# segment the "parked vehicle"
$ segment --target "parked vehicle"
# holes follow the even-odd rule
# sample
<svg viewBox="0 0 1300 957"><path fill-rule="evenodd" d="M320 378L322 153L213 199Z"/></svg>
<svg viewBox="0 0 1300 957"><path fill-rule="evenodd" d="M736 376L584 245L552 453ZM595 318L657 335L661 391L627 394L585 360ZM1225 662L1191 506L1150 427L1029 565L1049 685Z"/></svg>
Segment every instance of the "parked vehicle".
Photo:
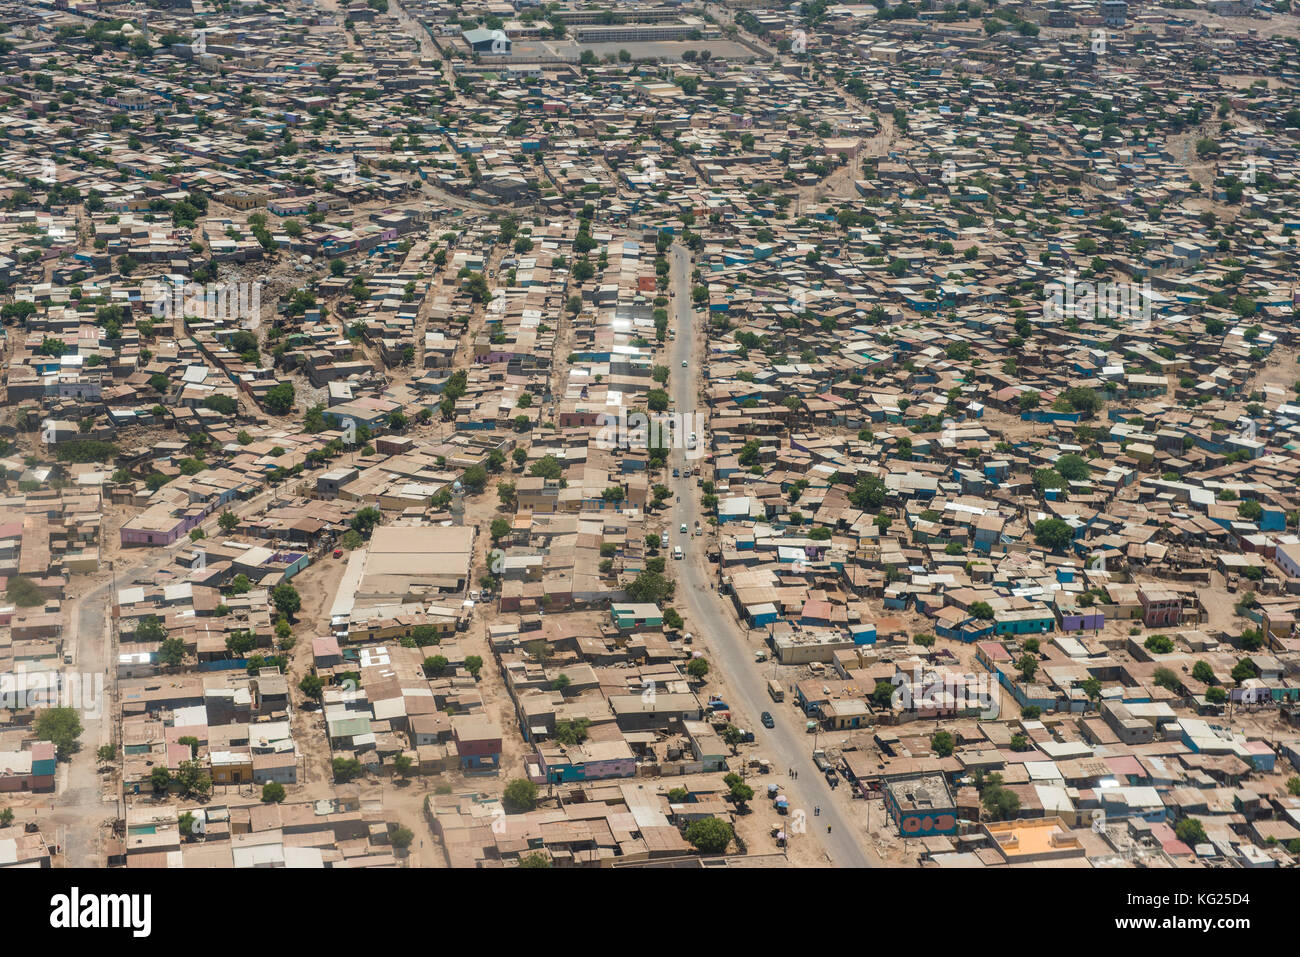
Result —
<svg viewBox="0 0 1300 957"><path fill-rule="evenodd" d="M774 679L767 681L767 689L769 694L775 702L783 702L785 695L785 691L780 682Z"/></svg>
<svg viewBox="0 0 1300 957"><path fill-rule="evenodd" d="M332 554L335 559L342 557L343 551L341 548L334 549Z"/></svg>

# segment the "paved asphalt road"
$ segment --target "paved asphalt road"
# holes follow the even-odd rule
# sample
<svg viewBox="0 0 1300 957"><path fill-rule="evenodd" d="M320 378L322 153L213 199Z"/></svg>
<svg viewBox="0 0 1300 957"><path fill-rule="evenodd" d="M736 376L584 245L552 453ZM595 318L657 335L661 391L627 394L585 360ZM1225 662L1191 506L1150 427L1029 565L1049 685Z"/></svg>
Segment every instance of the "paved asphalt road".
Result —
<svg viewBox="0 0 1300 957"><path fill-rule="evenodd" d="M678 574L678 598L684 600L690 630L706 643L711 663L725 674L733 699L727 702L741 727L754 728L761 754L773 762L773 774L754 780L755 800L766 800L765 786L769 779L783 785L793 813L803 809L809 836L815 837L836 866L870 867L871 862L858 842L865 839L865 828L853 825L832 799L831 789L812 761L813 737L805 733L804 724L788 701L777 705L766 692L766 679L753 660L757 646L750 646L716 588L716 579L701 580L699 575ZM696 395L700 372L701 343L694 332L690 293L691 260L685 247L673 245L670 278L674 298L670 303L671 326L677 337L670 345L670 385L675 411L682 414L704 410ZM670 545L683 545L683 550L704 548L712 535L698 501L694 479L670 480L674 495L680 498L673 506ZM699 465L701 458L687 460L685 448L671 449L669 466ZM678 529L683 523L692 531L698 518L707 532L703 537L683 536ZM763 710L771 711L776 726L765 730L757 720ZM793 767L801 774L796 782L785 777L784 770ZM680 442L684 445L692 427L688 424ZM797 832L791 835L792 843L801 840ZM813 808L820 806L821 814L814 817Z"/></svg>

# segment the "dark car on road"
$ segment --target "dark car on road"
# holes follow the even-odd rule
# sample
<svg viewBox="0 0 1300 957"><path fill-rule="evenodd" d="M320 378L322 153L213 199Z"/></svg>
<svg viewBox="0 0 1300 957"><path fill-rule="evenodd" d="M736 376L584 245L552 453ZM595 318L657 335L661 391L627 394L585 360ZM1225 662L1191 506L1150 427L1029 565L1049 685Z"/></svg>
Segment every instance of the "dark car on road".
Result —
<svg viewBox="0 0 1300 957"><path fill-rule="evenodd" d="M772 716L769 712L765 711L760 715L760 720L764 727L770 729L774 727L774 720Z"/></svg>

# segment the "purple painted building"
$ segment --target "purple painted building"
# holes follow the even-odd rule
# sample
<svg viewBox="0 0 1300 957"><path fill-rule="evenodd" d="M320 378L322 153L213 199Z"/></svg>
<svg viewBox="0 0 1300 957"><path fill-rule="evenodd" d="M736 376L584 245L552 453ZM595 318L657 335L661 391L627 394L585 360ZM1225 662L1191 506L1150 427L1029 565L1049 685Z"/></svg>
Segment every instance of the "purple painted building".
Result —
<svg viewBox="0 0 1300 957"><path fill-rule="evenodd" d="M125 547L143 545L168 545L176 541L201 521L202 515L196 518L185 515L173 515L161 510L151 508L125 522L120 529L121 544Z"/></svg>
<svg viewBox="0 0 1300 957"><path fill-rule="evenodd" d="M1061 632L1098 631L1104 628L1105 620L1103 611L1096 609L1082 609L1074 607L1058 607L1058 622Z"/></svg>

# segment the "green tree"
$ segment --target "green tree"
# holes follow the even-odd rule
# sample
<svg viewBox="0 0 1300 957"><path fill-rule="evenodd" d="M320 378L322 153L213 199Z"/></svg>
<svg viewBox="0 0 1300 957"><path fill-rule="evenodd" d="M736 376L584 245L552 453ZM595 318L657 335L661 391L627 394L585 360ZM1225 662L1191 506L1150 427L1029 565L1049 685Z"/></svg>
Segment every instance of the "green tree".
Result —
<svg viewBox="0 0 1300 957"><path fill-rule="evenodd" d="M1092 418L1101 407L1101 399L1093 389L1086 387L1071 387L1061 393L1061 397L1073 411L1080 412L1084 418Z"/></svg>
<svg viewBox="0 0 1300 957"><path fill-rule="evenodd" d="M1020 811L1020 803L1018 797L1011 791L1003 786L1000 774L992 773L986 778L981 797L981 804L986 815L992 820L997 821L1014 819Z"/></svg>
<svg viewBox="0 0 1300 957"><path fill-rule="evenodd" d="M1036 543L1050 551L1057 551L1066 547L1074 539L1074 532L1070 525L1061 519L1044 519L1035 523L1032 532Z"/></svg>
<svg viewBox="0 0 1300 957"><path fill-rule="evenodd" d="M271 600L279 613L292 620L301 607L301 598L295 587L289 583L285 582L275 586L271 593Z"/></svg>
<svg viewBox="0 0 1300 957"><path fill-rule="evenodd" d="M1234 666L1230 674L1234 681L1239 685L1250 679L1258 677L1260 673L1258 666L1248 657L1244 657Z"/></svg>
<svg viewBox="0 0 1300 957"><path fill-rule="evenodd" d="M743 811L748 801L752 800L754 793L753 789L741 779L739 775L732 774L728 776L729 795L739 809Z"/></svg>
<svg viewBox="0 0 1300 957"><path fill-rule="evenodd" d="M76 710L70 707L56 707L42 710L38 713L33 726L33 732L38 739L53 742L59 758L68 758L79 749L78 739L84 730Z"/></svg>
<svg viewBox="0 0 1300 957"><path fill-rule="evenodd" d="M351 519L350 524L351 529L364 537L369 538L374 529L382 519L382 512L376 508L368 506L359 510Z"/></svg>
<svg viewBox="0 0 1300 957"><path fill-rule="evenodd" d="M1154 654L1168 654L1174 651L1174 646L1173 641L1166 635L1157 634L1149 636L1144 643L1144 648Z"/></svg>
<svg viewBox="0 0 1300 957"><path fill-rule="evenodd" d="M20 607L44 606L46 599L44 592L33 582L29 579L21 576L14 576L8 580L6 587L6 600Z"/></svg>
<svg viewBox="0 0 1300 957"><path fill-rule="evenodd" d="M706 658L701 657L699 658L693 658L688 664L686 669L688 674L693 678L697 680L701 680L710 672L710 665Z"/></svg>
<svg viewBox="0 0 1300 957"><path fill-rule="evenodd" d="M1154 670L1152 676L1155 684L1177 694L1181 688L1181 683L1176 673L1171 669L1162 667Z"/></svg>
<svg viewBox="0 0 1300 957"><path fill-rule="evenodd" d="M286 415L292 411L295 399L295 391L292 382L284 382L276 385L267 390L264 397L264 402L268 411L275 415Z"/></svg>
<svg viewBox="0 0 1300 957"><path fill-rule="evenodd" d="M438 629L435 625L424 623L412 627L411 636L416 647L424 647L439 644L441 639Z"/></svg>
<svg viewBox="0 0 1300 957"><path fill-rule="evenodd" d="M939 730L932 735L930 742L931 751L941 757L947 757L953 754L955 747L955 738L951 733L945 730Z"/></svg>
<svg viewBox="0 0 1300 957"><path fill-rule="evenodd" d="M170 786L171 782L171 774L166 766L158 765L152 769L150 776L150 783L153 791L156 795L166 793Z"/></svg>
<svg viewBox="0 0 1300 957"><path fill-rule="evenodd" d="M1175 833L1178 839L1191 847L1208 842L1208 838L1201 822L1197 818L1189 817L1178 822L1175 827Z"/></svg>
<svg viewBox="0 0 1300 957"><path fill-rule="evenodd" d="M685 834L687 841L700 852L707 854L720 854L726 850L733 838L733 830L730 823L715 817L708 817L693 821L687 827Z"/></svg>
<svg viewBox="0 0 1300 957"><path fill-rule="evenodd" d="M475 465L465 471L461 480L462 485L466 491L472 494L477 494L483 490L488 478L486 470L483 466Z"/></svg>
<svg viewBox="0 0 1300 957"><path fill-rule="evenodd" d="M245 655L257 646L258 641L256 635L248 630L238 630L231 633L226 639L227 650L236 655Z"/></svg>
<svg viewBox="0 0 1300 957"><path fill-rule="evenodd" d="M627 586L626 590L630 599L635 602L658 603L671 598L675 590L675 585L672 580L659 573L647 571L639 574L635 580Z"/></svg>
<svg viewBox="0 0 1300 957"><path fill-rule="evenodd" d="M299 683L299 690L307 697L318 701L322 699L323 693L324 683L322 678L315 674L308 674L303 677Z"/></svg>
<svg viewBox="0 0 1300 957"><path fill-rule="evenodd" d="M1038 668L1038 660L1033 656L1025 653L1016 663L1016 667L1020 675L1022 681L1026 683L1031 682Z"/></svg>
<svg viewBox="0 0 1300 957"><path fill-rule="evenodd" d="M529 468L529 474L534 477L540 477L550 480L558 480L562 474L562 468L555 456L548 454L532 464Z"/></svg>
<svg viewBox="0 0 1300 957"><path fill-rule="evenodd" d="M212 783L211 776L197 760L180 761L175 779L182 795L204 797L211 791Z"/></svg>
<svg viewBox="0 0 1300 957"><path fill-rule="evenodd" d="M514 813L521 813L531 811L536 808L538 792L536 784L525 778L515 778L508 783L503 794L502 803L507 812Z"/></svg>
<svg viewBox="0 0 1300 957"><path fill-rule="evenodd" d="M176 666L183 662L185 654L185 645L184 640L178 637L168 637L162 641L158 653L160 662L165 665Z"/></svg>
<svg viewBox="0 0 1300 957"><path fill-rule="evenodd" d="M583 717L570 720L566 719L557 720L555 726L555 739L566 746L575 746L582 743L588 737L590 722L588 718Z"/></svg>
<svg viewBox="0 0 1300 957"><path fill-rule="evenodd" d="M871 695L872 701L876 708L885 709L891 707L895 691L895 686L890 680L882 679L877 681L876 685Z"/></svg>
<svg viewBox="0 0 1300 957"><path fill-rule="evenodd" d="M346 783L361 775L362 769L360 762L354 758L335 757L332 762L332 771L335 783Z"/></svg>
<svg viewBox="0 0 1300 957"><path fill-rule="evenodd" d="M283 785L278 782L271 781L264 784L261 797L262 803L280 803L286 798L286 791Z"/></svg>
<svg viewBox="0 0 1300 957"><path fill-rule="evenodd" d="M849 496L851 502L855 508L865 511L876 512L884 502L886 491L883 481L875 475L867 474L859 477L853 491Z"/></svg>
<svg viewBox="0 0 1300 957"><path fill-rule="evenodd" d="M743 740L743 733L740 728L732 724L728 724L724 729L722 737L724 742L731 748L733 754L735 754L738 746Z"/></svg>
<svg viewBox="0 0 1300 957"><path fill-rule="evenodd" d="M1068 481L1081 481L1087 479L1090 473L1090 468L1085 460L1079 455L1070 453L1059 456L1054 464L1056 471Z"/></svg>

